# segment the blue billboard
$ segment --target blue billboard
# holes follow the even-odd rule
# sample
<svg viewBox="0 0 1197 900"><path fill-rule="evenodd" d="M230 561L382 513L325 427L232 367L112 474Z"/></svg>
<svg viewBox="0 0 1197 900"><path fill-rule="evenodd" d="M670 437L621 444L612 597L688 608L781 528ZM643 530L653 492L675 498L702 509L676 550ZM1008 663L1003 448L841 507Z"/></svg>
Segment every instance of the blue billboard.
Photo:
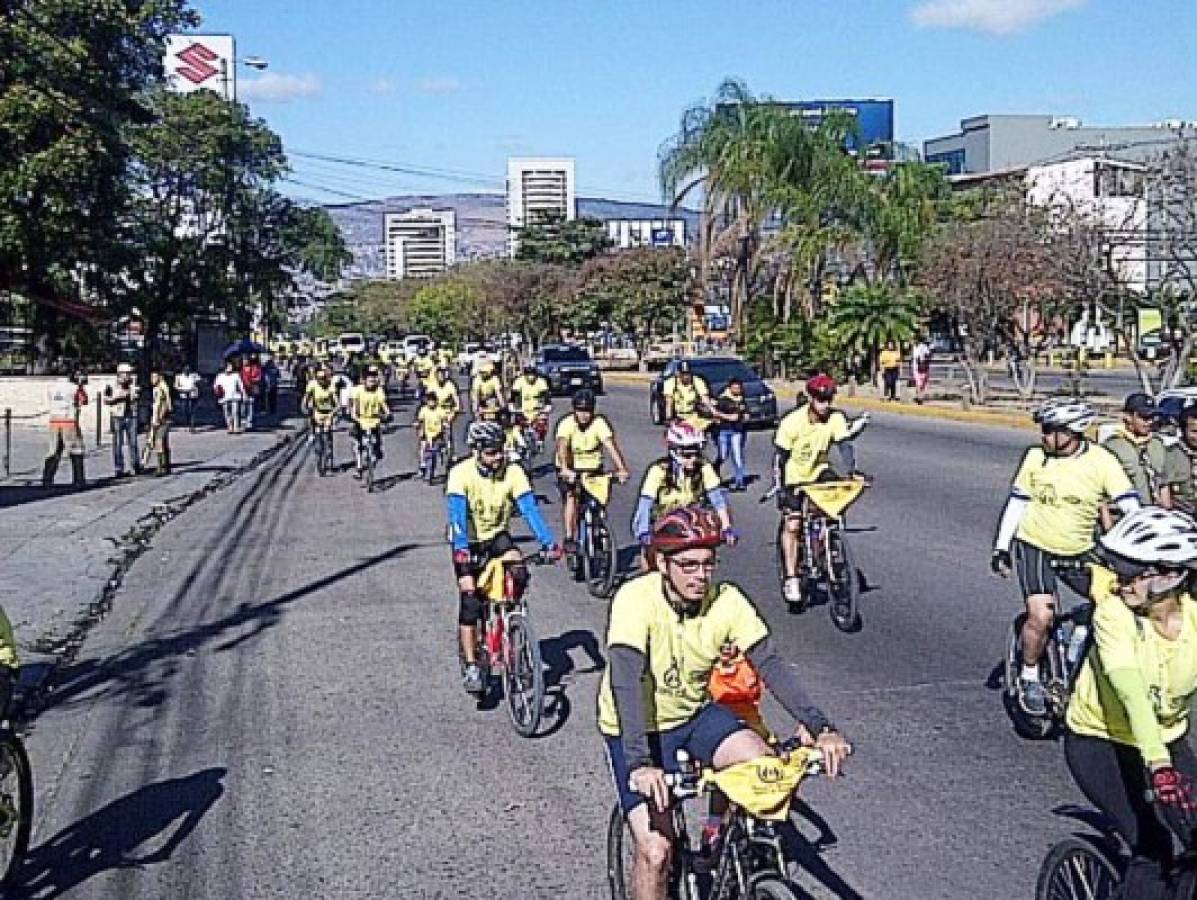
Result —
<svg viewBox="0 0 1197 900"><path fill-rule="evenodd" d="M892 100L818 100L781 102L780 105L792 110L814 127L818 126L831 110L844 111L855 120L859 134L859 147L854 139L849 139L849 149L855 152L865 151L864 155L877 158L892 158L892 147L894 139L894 104Z"/></svg>

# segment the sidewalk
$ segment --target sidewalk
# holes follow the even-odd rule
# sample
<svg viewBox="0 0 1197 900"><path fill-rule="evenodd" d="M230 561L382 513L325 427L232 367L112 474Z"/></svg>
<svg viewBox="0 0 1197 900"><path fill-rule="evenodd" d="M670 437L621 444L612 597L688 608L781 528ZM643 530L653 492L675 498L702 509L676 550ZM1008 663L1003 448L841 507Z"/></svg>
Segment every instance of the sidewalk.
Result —
<svg viewBox="0 0 1197 900"><path fill-rule="evenodd" d="M0 602L12 622L26 672L25 682L38 682L53 660L67 650L85 622L98 615L129 564L148 546L148 537L179 511L293 440L303 421L282 412L294 407L289 397L281 397L279 415L261 418L256 431L231 436L208 420L193 435L184 428L171 430L173 474L160 478L148 474L133 478L114 479L110 444L94 450L94 433L87 442L87 489L71 492L69 457L62 458L54 488L48 491L40 486L41 457L45 443L45 429L13 429L13 477L0 482Z"/></svg>

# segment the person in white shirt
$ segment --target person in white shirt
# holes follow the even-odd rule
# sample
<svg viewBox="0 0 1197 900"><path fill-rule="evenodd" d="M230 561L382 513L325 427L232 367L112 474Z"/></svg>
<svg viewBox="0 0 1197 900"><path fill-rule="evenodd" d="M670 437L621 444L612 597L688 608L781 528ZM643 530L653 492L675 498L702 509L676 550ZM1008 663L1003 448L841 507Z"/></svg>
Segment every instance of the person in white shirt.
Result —
<svg viewBox="0 0 1197 900"><path fill-rule="evenodd" d="M913 378L916 391L915 402L920 404L924 402L929 383L932 349L925 337L919 340L912 351L911 364Z"/></svg>
<svg viewBox="0 0 1197 900"><path fill-rule="evenodd" d="M178 402L178 410L181 419L187 426L191 432L195 431L194 414L200 395L200 376L192 371L188 365L184 364L181 371L174 378L174 389Z"/></svg>
<svg viewBox="0 0 1197 900"><path fill-rule="evenodd" d="M121 362L117 367L117 384L104 389L104 403L109 409L109 417L112 436L114 469L116 477L139 473L141 468L138 447L138 387L135 383L133 365ZM129 456L129 469L126 473L124 452L127 448Z"/></svg>
<svg viewBox="0 0 1197 900"><path fill-rule="evenodd" d="M247 399L242 379L232 362L226 361L224 371L215 378L214 393L220 404L224 415L228 433L233 434L242 432L241 412L243 404Z"/></svg>
<svg viewBox="0 0 1197 900"><path fill-rule="evenodd" d="M47 390L47 399L49 407L49 438L42 476L42 486L48 488L52 486L59 461L64 450L70 455L72 469L72 487L77 490L85 488L84 455L84 446L79 420L81 407L89 402L86 390L87 376L80 371L69 377L63 377L52 383Z"/></svg>

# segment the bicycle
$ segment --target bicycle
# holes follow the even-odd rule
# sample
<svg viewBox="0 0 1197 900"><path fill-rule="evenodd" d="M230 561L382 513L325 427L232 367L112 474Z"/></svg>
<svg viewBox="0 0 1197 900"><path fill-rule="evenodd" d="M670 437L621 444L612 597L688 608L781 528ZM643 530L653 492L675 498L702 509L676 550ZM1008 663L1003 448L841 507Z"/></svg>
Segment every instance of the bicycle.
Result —
<svg viewBox="0 0 1197 900"><path fill-rule="evenodd" d="M618 552L615 538L608 521L607 508L613 476L609 473L579 473L576 485L578 496L578 534L577 538L576 573L586 582L589 593L595 598L604 599L612 594L617 574Z"/></svg>
<svg viewBox="0 0 1197 900"><path fill-rule="evenodd" d="M432 485L439 467L442 463L447 469L447 444L444 434L430 441L422 442L422 453L420 466L427 484Z"/></svg>
<svg viewBox="0 0 1197 900"><path fill-rule="evenodd" d="M853 551L845 535L844 513L863 493L866 483L860 476L846 479L808 484L798 487L801 497L800 516L802 520L800 539L801 564L798 575L803 584L803 597L810 598L818 588L826 594L832 623L843 632L855 632L862 626L859 609L860 581ZM783 588L787 577L782 542L786 518L783 514L779 521L775 543L778 574ZM776 485L763 497L762 502L776 495L782 489ZM794 612L802 612L806 601L802 604L790 604Z"/></svg>
<svg viewBox="0 0 1197 900"><path fill-rule="evenodd" d="M359 429L359 435L355 449L357 468L362 475L362 480L367 493L373 493L375 484L375 472L378 459L378 449L376 442L381 442L381 425L369 430Z"/></svg>
<svg viewBox="0 0 1197 900"><path fill-rule="evenodd" d="M704 771L693 765L685 751L678 751L678 773L665 775L674 801L670 809L676 839L668 895L672 900L699 900L704 897L733 900L798 900L808 895L786 876L789 866L777 824L788 818L790 804L803 779L824 773L820 751L795 747L792 741L781 746L782 756L761 758L719 771ZM619 802L615 803L608 824L607 871L612 900L628 900L633 842ZM714 791L720 791L730 801L714 840L714 856L700 852L687 827L683 804ZM709 878L708 891L699 890Z"/></svg>
<svg viewBox="0 0 1197 900"><path fill-rule="evenodd" d="M0 724L0 888L7 886L27 852L31 833L34 799L32 772L27 752L20 737L11 722L7 720Z"/></svg>
<svg viewBox="0 0 1197 900"><path fill-rule="evenodd" d="M488 695L497 676L501 683L513 726L521 737L531 737L536 733L542 718L546 686L540 648L531 622L527 599L527 587L521 594L508 570L516 563L493 558L484 566L477 580L478 590L486 599L476 646L476 661L483 674L484 696ZM523 558L522 563L545 564L542 553Z"/></svg>
<svg viewBox="0 0 1197 900"><path fill-rule="evenodd" d="M333 470L333 446L332 423L323 424L313 421L312 427L315 444L316 467L318 476L322 477Z"/></svg>

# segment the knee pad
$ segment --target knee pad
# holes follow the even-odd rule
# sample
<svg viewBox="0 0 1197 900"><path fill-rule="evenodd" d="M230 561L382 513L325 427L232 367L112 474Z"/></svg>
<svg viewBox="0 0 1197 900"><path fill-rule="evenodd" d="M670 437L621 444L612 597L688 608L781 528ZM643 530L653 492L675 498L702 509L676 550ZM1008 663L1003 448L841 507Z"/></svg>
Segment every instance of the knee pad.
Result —
<svg viewBox="0 0 1197 900"><path fill-rule="evenodd" d="M461 591L459 607L459 625L466 626L476 625L483 617L483 604L476 591Z"/></svg>

